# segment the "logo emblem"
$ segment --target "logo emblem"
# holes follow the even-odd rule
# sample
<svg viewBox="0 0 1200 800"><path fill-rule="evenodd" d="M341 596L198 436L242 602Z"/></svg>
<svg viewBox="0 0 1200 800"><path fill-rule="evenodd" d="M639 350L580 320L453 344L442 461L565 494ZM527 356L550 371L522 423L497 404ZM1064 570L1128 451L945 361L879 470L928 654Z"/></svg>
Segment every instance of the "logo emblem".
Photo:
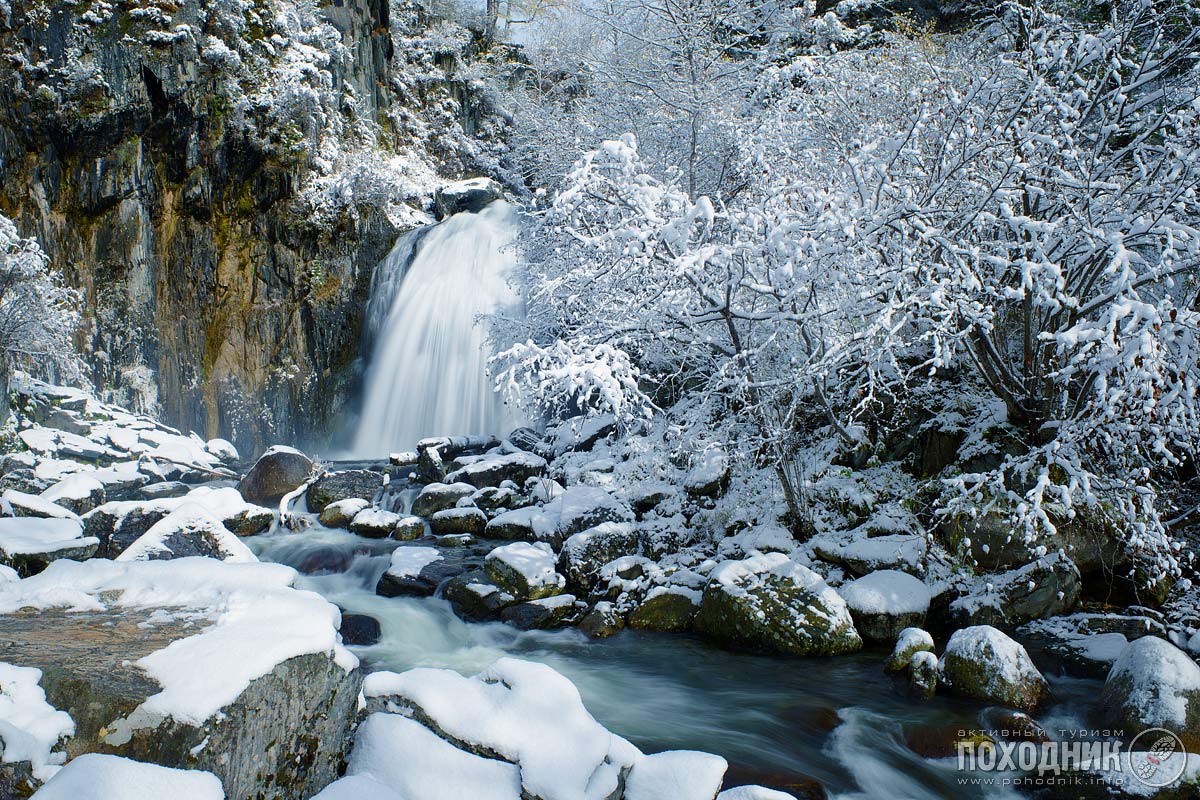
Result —
<svg viewBox="0 0 1200 800"><path fill-rule="evenodd" d="M1171 785L1181 777L1187 765L1187 752L1181 740L1176 734L1161 728L1150 728L1137 735L1130 744L1127 758L1134 777L1144 785L1154 788L1161 788ZM1139 743L1144 749L1139 750Z"/></svg>

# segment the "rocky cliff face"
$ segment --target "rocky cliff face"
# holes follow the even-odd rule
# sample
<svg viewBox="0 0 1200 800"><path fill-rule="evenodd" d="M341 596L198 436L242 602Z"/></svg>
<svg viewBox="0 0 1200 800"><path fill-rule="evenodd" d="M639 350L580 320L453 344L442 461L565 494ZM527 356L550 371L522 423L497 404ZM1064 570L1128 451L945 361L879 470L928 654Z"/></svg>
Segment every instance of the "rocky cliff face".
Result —
<svg viewBox="0 0 1200 800"><path fill-rule="evenodd" d="M437 40L416 8L379 0L216 0L85 0L12 4L0 0L0 81L14 89L0 96L0 211L14 219L24 235L36 236L54 263L86 296L86 329L79 333L97 386L116 399L208 436L225 435L250 451L270 439L311 440L329 429L348 397L372 267L387 251L399 229L416 223L439 176L486 170L487 148L463 133L479 126L479 94L444 68L464 54L469 43Z"/></svg>

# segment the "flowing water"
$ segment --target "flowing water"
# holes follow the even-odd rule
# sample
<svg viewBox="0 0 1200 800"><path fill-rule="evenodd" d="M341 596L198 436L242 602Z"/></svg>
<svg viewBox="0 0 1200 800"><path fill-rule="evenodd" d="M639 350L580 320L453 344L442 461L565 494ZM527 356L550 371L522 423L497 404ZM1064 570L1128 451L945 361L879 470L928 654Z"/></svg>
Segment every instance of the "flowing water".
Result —
<svg viewBox="0 0 1200 800"><path fill-rule="evenodd" d="M481 318L495 314L521 314L521 299L510 284L515 257L510 246L517 231L517 210L499 200L478 213L460 213L431 228L404 235L376 269L366 316L366 332L372 351L367 368L363 411L351 452L358 457L385 457L391 451L412 449L419 438L451 432L457 435L506 433L520 423L493 390L486 366L491 352L487 326Z"/></svg>
<svg viewBox="0 0 1200 800"><path fill-rule="evenodd" d="M720 652L693 637L624 631L609 639L592 641L576 630L522 632L501 623L469 624L458 619L443 599L379 598L372 589L387 566L394 540L374 541L317 526L303 533L274 535L251 540L261 558L297 566L319 551L349 556L349 569L341 573L302 576L300 586L319 592L349 612L368 614L381 621L382 639L374 646L353 648L367 668L400 671L417 666L445 667L470 675L504 654L546 663L575 682L589 710L600 722L650 753L666 749L695 749L720 754L730 762L733 781L785 785L801 775L817 779L837 798L1015 798L1011 789L962 786L953 759L922 759L905 745L906 732L981 727L979 705L940 696L930 702L911 700L881 666L887 653L876 650L832 659L779 658ZM1046 729L1081 729L1098 693L1099 682L1050 677L1056 703L1038 714Z"/></svg>

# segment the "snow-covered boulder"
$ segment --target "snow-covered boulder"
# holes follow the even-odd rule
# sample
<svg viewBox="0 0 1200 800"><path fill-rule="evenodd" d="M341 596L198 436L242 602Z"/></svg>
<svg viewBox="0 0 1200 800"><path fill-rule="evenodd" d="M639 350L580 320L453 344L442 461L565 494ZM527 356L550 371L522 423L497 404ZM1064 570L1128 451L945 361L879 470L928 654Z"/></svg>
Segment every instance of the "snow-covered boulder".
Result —
<svg viewBox="0 0 1200 800"><path fill-rule="evenodd" d="M942 682L954 693L1027 711L1035 709L1048 693L1048 685L1022 646L994 627L988 626L975 626L958 630L951 636L939 665Z"/></svg>
<svg viewBox="0 0 1200 800"><path fill-rule="evenodd" d="M53 776L67 758L62 746L75 731L75 724L69 715L49 704L41 687L42 671L36 668L22 667L0 662L0 797L28 796L37 785Z"/></svg>
<svg viewBox="0 0 1200 800"><path fill-rule="evenodd" d="M504 657L471 679L448 670L416 669L400 674L381 672L369 675L362 688L369 709L405 713L460 750L493 759L493 763L515 765L520 784L514 797L523 796L545 800L599 800L617 795L623 780L642 756L631 744L605 730L586 710L575 686L548 666ZM441 774L423 769L414 758L405 763L432 781ZM466 793L454 797L490 796Z"/></svg>
<svg viewBox="0 0 1200 800"><path fill-rule="evenodd" d="M601 441L614 434L617 428L615 416L609 414L588 417L582 416L569 419L559 424L549 435L554 454L561 455L568 452L589 452Z"/></svg>
<svg viewBox="0 0 1200 800"><path fill-rule="evenodd" d="M600 569L605 564L619 557L636 553L638 549L638 536L635 527L628 523L606 522L570 536L564 543L558 558L558 569L565 577L570 589L585 595L591 592L599 576Z"/></svg>
<svg viewBox="0 0 1200 800"><path fill-rule="evenodd" d="M1162 622L1145 615L1090 612L1077 612L1071 615L1035 620L1020 627L1016 632L1019 639L1034 646L1044 659L1048 659L1052 667L1070 675L1103 681L1130 641L1146 636L1168 637L1168 631Z"/></svg>
<svg viewBox="0 0 1200 800"><path fill-rule="evenodd" d="M545 543L516 542L493 549L484 560L485 571L498 587L519 599L532 600L560 594L566 589L566 582L562 575L556 572L556 558L552 549Z"/></svg>
<svg viewBox="0 0 1200 800"><path fill-rule="evenodd" d="M697 800L712 800L720 790L728 765L725 759L708 753L689 751L668 751L645 757L636 763L630 772L625 787L624 800L662 800L666 798L685 798Z"/></svg>
<svg viewBox="0 0 1200 800"><path fill-rule="evenodd" d="M488 519L482 510L469 506L442 510L433 514L429 521L431 530L436 535L468 533L477 536L483 534Z"/></svg>
<svg viewBox="0 0 1200 800"><path fill-rule="evenodd" d="M497 181L487 176L453 182L439 187L434 194L435 209L439 218L444 219L457 213L478 212L494 201L502 199L504 195L503 188Z"/></svg>
<svg viewBox="0 0 1200 800"><path fill-rule="evenodd" d="M951 615L959 625L989 625L1009 629L1030 621L1069 613L1078 603L1081 591L1080 572L1072 561L1059 553L1053 553L1020 568L1000 575L980 579L974 591L953 601L950 606Z"/></svg>
<svg viewBox="0 0 1200 800"><path fill-rule="evenodd" d="M503 621L523 630L548 629L562 627L577 622L586 611L586 605L576 600L575 596L568 594L561 594L514 604L504 608L500 616Z"/></svg>
<svg viewBox="0 0 1200 800"><path fill-rule="evenodd" d="M403 546L395 549L391 555L389 566L376 585L376 594L386 597L407 596L431 596L443 581L463 572L462 568L448 563L438 548L417 546Z"/></svg>
<svg viewBox="0 0 1200 800"><path fill-rule="evenodd" d="M0 563L23 575L35 574L46 568L51 562L61 559L81 561L91 558L96 552L100 542L95 537L85 536L80 521L73 519L22 517L0 518Z"/></svg>
<svg viewBox="0 0 1200 800"><path fill-rule="evenodd" d="M369 538L388 538L402 519L398 514L371 506L363 509L356 514L347 527L352 533Z"/></svg>
<svg viewBox="0 0 1200 800"><path fill-rule="evenodd" d="M451 605L456 615L469 622L477 622L498 619L504 608L518 602L518 598L500 588L481 570L473 570L452 578L445 584L444 597Z"/></svg>
<svg viewBox="0 0 1200 800"><path fill-rule="evenodd" d="M730 476L730 468L724 451L718 448L712 448L702 454L684 479L684 487L689 496L714 498L720 495L728 485Z"/></svg>
<svg viewBox="0 0 1200 800"><path fill-rule="evenodd" d="M147 501L115 501L106 503L87 513L82 517L86 534L97 537L100 541L99 556L106 558L115 558L154 525L185 504L198 504L214 516L230 531L241 536L253 535L267 530L275 517L270 509L246 502L237 490L231 487L212 488L203 486L193 489L184 496Z"/></svg>
<svg viewBox="0 0 1200 800"><path fill-rule="evenodd" d="M513 453L472 457L460 468L447 475L446 481L450 483L465 482L478 488L496 487L507 480L522 486L530 477L540 477L546 474L547 461L539 456L529 452L519 451Z"/></svg>
<svg viewBox="0 0 1200 800"><path fill-rule="evenodd" d="M1186 653L1163 639L1153 636L1146 636L1129 643L1112 667L1101 694L1105 723L1132 736L1148 728L1163 728L1179 735L1188 749L1194 751L1200 747L1200 666Z"/></svg>
<svg viewBox="0 0 1200 800"><path fill-rule="evenodd" d="M258 560L247 546L204 507L196 503L185 503L153 525L118 556L117 561L140 561L172 559L193 556L202 556L223 561L252 562Z"/></svg>
<svg viewBox="0 0 1200 800"><path fill-rule="evenodd" d="M327 504L319 514L318 520L321 525L332 528L347 528L357 514L367 508L371 504L366 500L359 498L349 498Z"/></svg>
<svg viewBox="0 0 1200 800"><path fill-rule="evenodd" d="M716 800L795 800L794 795L784 792L753 785L744 785L725 790L718 794Z"/></svg>
<svg viewBox="0 0 1200 800"><path fill-rule="evenodd" d="M723 645L734 648L808 655L833 655L856 651L863 645L844 600L818 574L780 553L757 555L740 561L725 562L714 570L704 591L700 610L695 620L696 630Z"/></svg>
<svg viewBox="0 0 1200 800"><path fill-rule="evenodd" d="M291 588L298 574L287 566L262 563L222 563L201 557L162 561L56 561L38 575L16 583L0 583L0 640L9 643L3 658L16 665L43 669L41 684L48 703L71 716L76 728L67 750L74 754L101 751L163 766L207 770L220 778L228 797L309 797L334 778L357 703L360 678L356 660L338 641L339 609L316 594Z"/></svg>
<svg viewBox="0 0 1200 800"><path fill-rule="evenodd" d="M908 666L909 676L909 690L913 695L926 699L932 698L936 692L938 682L939 666L938 660L935 654L929 651L917 651L911 655Z"/></svg>
<svg viewBox="0 0 1200 800"><path fill-rule="evenodd" d="M221 461L227 464L235 464L240 461L240 454L234 445L226 439L220 438L214 438L208 440L205 444L205 450Z"/></svg>
<svg viewBox="0 0 1200 800"><path fill-rule="evenodd" d="M486 535L493 538L548 542L557 548L564 540L572 535L605 522L631 522L635 519L632 510L623 502L602 488L589 486L574 486L564 491L542 506L531 506L506 512L496 516L487 524Z"/></svg>
<svg viewBox="0 0 1200 800"><path fill-rule="evenodd" d="M934 641L932 637L927 631L913 627L900 631L891 654L885 663L884 670L890 672L899 672L908 668L913 655L918 652L932 652L934 648Z"/></svg>
<svg viewBox="0 0 1200 800"><path fill-rule="evenodd" d="M238 490L245 499L252 503L273 506L279 503L283 496L303 485L309 478L313 469L313 462L301 452L290 447L276 445L264 452L238 484Z"/></svg>
<svg viewBox="0 0 1200 800"><path fill-rule="evenodd" d="M6 514L12 516L30 518L74 519L79 519L76 513L42 494L35 495L11 489L7 489L0 496L0 505Z"/></svg>
<svg viewBox="0 0 1200 800"><path fill-rule="evenodd" d="M41 497L67 509L76 514L83 514L104 503L106 496L104 484L88 475L80 473L65 478L41 493Z"/></svg>
<svg viewBox="0 0 1200 800"><path fill-rule="evenodd" d="M924 574L928 545L923 536L910 534L893 534L868 538L851 533L816 536L812 541L813 552L816 557L826 562L843 566L850 572L859 576L880 570L897 570L920 576Z"/></svg>
<svg viewBox="0 0 1200 800"><path fill-rule="evenodd" d="M924 624L930 601L930 593L924 582L908 573L892 570L875 571L842 586L838 590L849 608L856 628L864 638L874 642L893 643L905 628L918 628Z"/></svg>
<svg viewBox="0 0 1200 800"><path fill-rule="evenodd" d="M588 611L584 615L578 624L578 629L591 638L597 639L610 637L625 627L625 618L611 601L599 601Z"/></svg>
<svg viewBox="0 0 1200 800"><path fill-rule="evenodd" d="M469 497L477 491L475 487L468 483L446 483L436 482L425 485L412 502L411 513L418 516L429 517L438 512L455 507L462 498Z"/></svg>
<svg viewBox="0 0 1200 800"><path fill-rule="evenodd" d="M702 592L681 586L655 586L629 615L628 623L630 627L635 628L667 632L682 632L690 630L701 606Z"/></svg>
<svg viewBox="0 0 1200 800"><path fill-rule="evenodd" d="M400 519L392 533L392 538L402 541L410 541L421 538L426 535L426 524L424 520L417 516L407 516Z"/></svg>
<svg viewBox="0 0 1200 800"><path fill-rule="evenodd" d="M90 753L79 756L70 762L32 796L37 800L161 800L166 797L175 800L223 800L226 796L219 778L210 772L169 768L112 755Z"/></svg>
<svg viewBox="0 0 1200 800"><path fill-rule="evenodd" d="M355 742L344 777L320 793L314 800L374 800L419 798L423 800L521 800L520 770L515 764L476 754L460 748L440 737L420 722L397 714L373 713L360 725L355 735Z"/></svg>
<svg viewBox="0 0 1200 800"><path fill-rule="evenodd" d="M497 513L522 507L530 504L532 500L519 492L515 486L502 485L495 487L485 487L474 492L468 500L471 504L489 513Z"/></svg>
<svg viewBox="0 0 1200 800"><path fill-rule="evenodd" d="M306 500L309 511L319 513L331 503L352 498L373 501L377 492L383 487L383 474L372 470L354 469L326 473L312 482L306 490Z"/></svg>

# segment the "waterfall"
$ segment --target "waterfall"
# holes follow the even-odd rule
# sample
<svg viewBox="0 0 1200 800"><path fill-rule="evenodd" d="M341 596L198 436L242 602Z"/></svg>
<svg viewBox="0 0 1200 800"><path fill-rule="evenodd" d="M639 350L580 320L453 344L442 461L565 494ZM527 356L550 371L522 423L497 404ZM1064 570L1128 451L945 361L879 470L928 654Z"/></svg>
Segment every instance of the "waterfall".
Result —
<svg viewBox="0 0 1200 800"><path fill-rule="evenodd" d="M394 451L412 449L419 439L434 435L503 434L521 423L494 391L486 368L490 352L488 330L480 315L521 312L521 299L509 283L515 257L509 246L516 235L517 213L509 204L499 200L477 213L460 213L431 228L404 235L374 272L365 328L372 349L365 378L365 403L352 451L359 457L380 457Z"/></svg>

